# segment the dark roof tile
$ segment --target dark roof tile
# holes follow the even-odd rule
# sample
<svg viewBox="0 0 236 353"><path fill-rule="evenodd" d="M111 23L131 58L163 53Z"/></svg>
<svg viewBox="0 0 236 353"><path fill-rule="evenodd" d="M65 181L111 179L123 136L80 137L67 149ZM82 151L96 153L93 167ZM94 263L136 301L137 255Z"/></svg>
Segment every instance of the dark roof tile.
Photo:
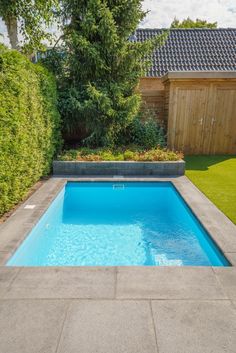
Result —
<svg viewBox="0 0 236 353"><path fill-rule="evenodd" d="M152 56L152 67L147 71L147 76L154 77L160 77L171 71L236 71L236 29L227 28L223 29L171 29L168 38L163 46L155 50ZM153 38L155 36L163 33L164 29L138 29L136 32L137 41L142 41Z"/></svg>

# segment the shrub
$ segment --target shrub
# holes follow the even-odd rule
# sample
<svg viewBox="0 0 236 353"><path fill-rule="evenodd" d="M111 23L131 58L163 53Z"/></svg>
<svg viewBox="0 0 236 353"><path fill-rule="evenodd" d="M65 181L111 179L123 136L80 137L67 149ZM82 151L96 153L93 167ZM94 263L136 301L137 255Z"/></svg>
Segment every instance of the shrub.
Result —
<svg viewBox="0 0 236 353"><path fill-rule="evenodd" d="M123 158L124 156L124 160L135 160L135 152L134 152L130 150L126 150L125 152L124 150Z"/></svg>
<svg viewBox="0 0 236 353"><path fill-rule="evenodd" d="M139 114L131 123L126 130L125 134L125 144L134 144L142 147L148 149L158 147L156 146L162 147L166 147L166 136L165 131L164 124L158 121L153 111L149 109L146 109ZM124 143L124 136L120 136L121 143Z"/></svg>
<svg viewBox="0 0 236 353"><path fill-rule="evenodd" d="M58 160L67 161L130 161L176 161L182 159L183 157L182 153L170 151L166 149L154 148L147 150L142 149L136 146L130 146L127 148L123 147L115 150L102 148L100 149L94 149L80 148L76 150L68 150L64 152L58 156Z"/></svg>
<svg viewBox="0 0 236 353"><path fill-rule="evenodd" d="M38 65L34 65L23 55L15 51L8 50L4 46L0 46L0 155L0 215L7 211L24 197L28 190L40 177L49 173L51 168L51 164L53 157L60 147L61 142L60 131L60 120L56 105L57 101L55 81L51 74L44 68Z"/></svg>

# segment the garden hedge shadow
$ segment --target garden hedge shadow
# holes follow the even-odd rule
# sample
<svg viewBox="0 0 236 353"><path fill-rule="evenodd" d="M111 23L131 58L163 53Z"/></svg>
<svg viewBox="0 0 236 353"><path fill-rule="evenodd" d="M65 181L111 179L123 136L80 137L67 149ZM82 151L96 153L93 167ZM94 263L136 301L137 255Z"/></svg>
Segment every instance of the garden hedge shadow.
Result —
<svg viewBox="0 0 236 353"><path fill-rule="evenodd" d="M33 64L24 56L16 51L8 49L0 44L0 215L7 211L24 197L31 186L42 176L46 175L50 172L53 158L60 147L61 143L60 128L60 117L57 108L57 101L56 86L54 78L46 69L39 65Z"/></svg>

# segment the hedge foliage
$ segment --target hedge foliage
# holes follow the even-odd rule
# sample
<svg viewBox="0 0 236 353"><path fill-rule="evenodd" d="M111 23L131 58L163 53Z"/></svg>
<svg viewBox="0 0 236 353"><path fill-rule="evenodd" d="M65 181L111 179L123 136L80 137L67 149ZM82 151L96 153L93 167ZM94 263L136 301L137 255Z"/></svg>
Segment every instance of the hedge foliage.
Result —
<svg viewBox="0 0 236 353"><path fill-rule="evenodd" d="M60 129L60 118L57 108L57 102L56 85L53 77L46 69L41 66L33 64L23 55L15 51L6 49L2 44L0 47L0 215L7 211L24 197L31 186L42 176L46 175L50 172L52 159L60 147L61 142Z"/></svg>

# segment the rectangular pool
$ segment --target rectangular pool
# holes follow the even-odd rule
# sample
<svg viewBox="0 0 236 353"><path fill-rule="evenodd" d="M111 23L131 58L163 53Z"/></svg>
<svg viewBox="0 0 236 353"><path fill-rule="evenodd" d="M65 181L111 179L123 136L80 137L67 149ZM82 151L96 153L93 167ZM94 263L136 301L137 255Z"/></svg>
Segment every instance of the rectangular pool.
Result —
<svg viewBox="0 0 236 353"><path fill-rule="evenodd" d="M138 266L230 266L228 262L181 197L171 182L68 182L16 252L8 262L6 266Z"/></svg>

